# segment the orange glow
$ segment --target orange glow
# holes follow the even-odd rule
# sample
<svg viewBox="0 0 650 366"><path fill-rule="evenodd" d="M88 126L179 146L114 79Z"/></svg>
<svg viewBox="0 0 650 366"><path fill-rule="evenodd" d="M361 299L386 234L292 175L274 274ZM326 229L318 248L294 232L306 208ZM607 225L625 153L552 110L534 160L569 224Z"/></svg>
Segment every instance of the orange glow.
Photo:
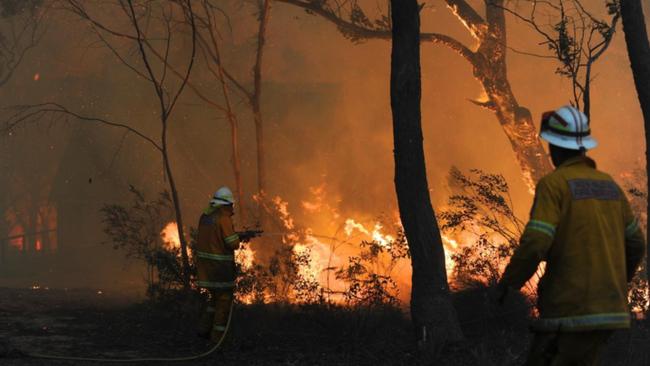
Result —
<svg viewBox="0 0 650 366"><path fill-rule="evenodd" d="M42 251L43 248L42 243L40 239L37 239L35 243L35 250L38 251Z"/></svg>
<svg viewBox="0 0 650 366"><path fill-rule="evenodd" d="M33 80L35 81L39 81L40 79L40 73L36 73L35 75L34 73Z"/></svg>
<svg viewBox="0 0 650 366"><path fill-rule="evenodd" d="M181 245L179 237L178 228L177 223L172 221L167 224L163 229L160 234L162 240L165 248L169 250L179 250L178 254L180 255L180 251ZM189 250L188 255L191 260L192 254Z"/></svg>
<svg viewBox="0 0 650 366"><path fill-rule="evenodd" d="M9 237L11 238L9 241L9 245L13 247L19 251L24 251L24 230L22 226L18 225L16 225L11 229L9 233Z"/></svg>

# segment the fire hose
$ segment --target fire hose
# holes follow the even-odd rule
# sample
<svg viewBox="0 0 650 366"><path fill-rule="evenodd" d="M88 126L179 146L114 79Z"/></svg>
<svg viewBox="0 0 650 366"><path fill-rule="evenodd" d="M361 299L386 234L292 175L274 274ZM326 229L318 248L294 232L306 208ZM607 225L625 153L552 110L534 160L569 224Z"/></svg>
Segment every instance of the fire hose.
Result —
<svg viewBox="0 0 650 366"><path fill-rule="evenodd" d="M151 362L184 362L196 360L207 357L219 349L223 342L228 332L230 326L234 305L234 300L231 304L227 322L224 332L218 342L214 344L211 348L204 352L199 354L183 357L172 357L168 358L156 357L130 358L112 358L90 357L61 356L57 355L42 354L18 351L21 356L29 358L54 360L67 361L84 361L91 362L114 363L128 363Z"/></svg>
<svg viewBox="0 0 650 366"><path fill-rule="evenodd" d="M229 314L225 329L220 339L211 348L204 352L199 354L189 356L164 358L158 357L128 358L112 358L64 356L26 352L20 350L16 350L19 355L28 358L67 361L80 361L104 363L128 363L151 362L184 362L196 360L204 358L212 354L220 348L227 334L230 327L234 305L234 299L231 303ZM262 231L246 231L245 234L250 237L259 236ZM275 233L266 233L265 235L275 236L286 235L286 233L279 232ZM313 236L331 239L336 239L336 238L319 235L311 235Z"/></svg>

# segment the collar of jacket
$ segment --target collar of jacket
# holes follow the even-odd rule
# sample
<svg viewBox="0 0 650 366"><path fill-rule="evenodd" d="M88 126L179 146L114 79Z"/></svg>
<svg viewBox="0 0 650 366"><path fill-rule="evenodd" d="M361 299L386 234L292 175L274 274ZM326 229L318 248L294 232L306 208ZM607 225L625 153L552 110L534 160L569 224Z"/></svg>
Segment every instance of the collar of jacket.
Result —
<svg viewBox="0 0 650 366"><path fill-rule="evenodd" d="M586 165L594 169L596 168L596 162L592 159L586 156L578 156L569 159L564 162L557 167L557 169L579 164Z"/></svg>
<svg viewBox="0 0 650 366"><path fill-rule="evenodd" d="M216 212L218 209L218 207L216 206L209 206L204 210L204 214L209 216Z"/></svg>

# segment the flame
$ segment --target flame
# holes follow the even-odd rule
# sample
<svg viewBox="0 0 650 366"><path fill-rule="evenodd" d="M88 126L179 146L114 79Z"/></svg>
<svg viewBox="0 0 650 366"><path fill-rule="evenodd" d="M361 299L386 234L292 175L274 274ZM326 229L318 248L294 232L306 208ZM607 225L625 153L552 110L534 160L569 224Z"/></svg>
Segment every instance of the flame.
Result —
<svg viewBox="0 0 650 366"><path fill-rule="evenodd" d="M20 225L16 225L10 229L9 235L11 239L9 241L9 245L17 249L17 250L22 252L24 249L24 228Z"/></svg>
<svg viewBox="0 0 650 366"><path fill-rule="evenodd" d="M35 73L33 77L34 82L35 81L39 81L40 79L40 73Z"/></svg>
<svg viewBox="0 0 650 366"><path fill-rule="evenodd" d="M255 257L255 253L248 244L242 244L240 248L235 251L235 260L242 270L245 271L252 269L254 262Z"/></svg>
<svg viewBox="0 0 650 366"><path fill-rule="evenodd" d="M455 267L455 263L451 255L456 252L460 247L459 243L454 239L448 236L443 234L441 236L443 243L443 247L445 255L445 267L448 278L453 278L453 275Z"/></svg>
<svg viewBox="0 0 650 366"><path fill-rule="evenodd" d="M288 208L288 202L283 200L281 197L277 196L272 199L272 203L274 204L276 209L280 216L279 218L282 222L286 229L291 230L295 227L293 219L289 213Z"/></svg>
<svg viewBox="0 0 650 366"><path fill-rule="evenodd" d="M179 250L181 247L180 239L179 238L178 227L176 222L172 221L167 224L163 229L160 234L160 236L164 245L165 249L170 250ZM189 250L188 255L191 260L192 254Z"/></svg>
<svg viewBox="0 0 650 366"><path fill-rule="evenodd" d="M349 238L355 230L362 234L371 238L373 242L374 242L385 248L390 249L392 243L395 239L395 237L388 235L382 233L383 226L380 222L375 222L372 231L368 230L364 225L357 222L353 218L348 218L345 222L344 231Z"/></svg>

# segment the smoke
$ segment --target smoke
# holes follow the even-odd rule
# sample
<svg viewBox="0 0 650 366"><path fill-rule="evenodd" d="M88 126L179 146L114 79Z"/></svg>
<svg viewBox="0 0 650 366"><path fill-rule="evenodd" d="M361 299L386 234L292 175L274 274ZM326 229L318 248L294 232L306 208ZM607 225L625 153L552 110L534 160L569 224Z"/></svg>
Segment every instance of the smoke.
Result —
<svg viewBox="0 0 650 366"><path fill-rule="evenodd" d="M262 109L265 122L268 193L286 200L297 221L326 232L337 226L303 208L302 202L313 198L310 188L326 185L325 201L343 218L370 220L397 212L393 185L392 126L389 94L390 42L378 39L356 44L345 39L332 24L285 4L275 3L272 9L264 60ZM73 286L134 286L139 271L132 263L124 273L124 260L104 242L99 208L104 204L124 201L129 183L152 194L167 187L159 155L145 143L123 131L71 120L28 126L3 139L3 171L0 186L12 199L21 200L20 191L29 182L29 192L37 191L41 201L57 199L59 220L80 233L69 243L59 243L72 259L58 270L58 283ZM58 101L73 110L129 124L155 138L159 137L158 108L151 86L133 74L87 32L87 26L68 13L54 12L49 17L50 25L39 46L30 52L11 81L0 89L4 105ZM494 115L468 102L483 93L468 64L454 52L439 45L422 44L422 118L429 183L435 207L443 206L448 195L445 178L451 166L504 174L511 186L517 214L524 219L532 202L510 146ZM186 220L192 227L213 191L221 185L234 185L228 124L222 113L202 102L187 89L170 119L171 156ZM592 94L592 129L601 146L592 153L602 169L615 176L643 163L643 126L622 34L617 34L609 50L596 65ZM530 109L536 121L542 112L570 102L570 84L555 74L556 62L510 52L508 60L509 79L520 104ZM224 65L247 87L251 87L256 13L248 3L232 1L224 4L233 30L224 25L222 32ZM251 112L244 97L233 91L241 129L242 168L246 194L251 196L256 186L255 137ZM472 48L472 38L454 16L437 0L422 10L422 29L452 35ZM538 53L546 52L536 34L509 16L508 41L513 48ZM217 81L199 61L192 80L213 95L219 95ZM121 51L134 56L134 50L125 41L116 41ZM188 46L180 36L175 51L180 52ZM586 1L590 8L599 9L601 0ZM93 9L102 7L100 2L88 4ZM80 270L95 276L79 276ZM252 199L242 204L253 207ZM125 25L116 19L116 28Z"/></svg>

